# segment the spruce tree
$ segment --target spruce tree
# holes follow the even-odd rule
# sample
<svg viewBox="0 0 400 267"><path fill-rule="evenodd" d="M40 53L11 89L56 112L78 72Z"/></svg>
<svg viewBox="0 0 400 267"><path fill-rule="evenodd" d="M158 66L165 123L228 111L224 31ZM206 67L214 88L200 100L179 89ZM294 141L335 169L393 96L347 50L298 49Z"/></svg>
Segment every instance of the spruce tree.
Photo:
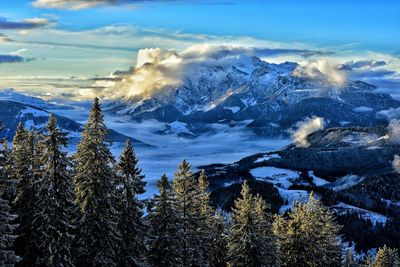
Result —
<svg viewBox="0 0 400 267"><path fill-rule="evenodd" d="M266 204L261 197L251 195L247 181L245 181L242 186L241 197L235 200L232 216L232 224L230 228L230 232L228 238L228 266L248 266L252 267L259 266L274 266L276 261L275 258L275 249L274 240L271 229L271 221L269 217L266 213Z"/></svg>
<svg viewBox="0 0 400 267"><path fill-rule="evenodd" d="M15 266L15 264L19 262L20 258L16 255L13 249L13 244L16 237L14 233L16 226L13 222L16 216L10 213L10 209L9 202L3 198L4 189L2 184L2 187L0 193L0 266L9 267ZM3 179L1 176L0 178L2 181ZM0 182L3 183L3 181Z"/></svg>
<svg viewBox="0 0 400 267"><path fill-rule="evenodd" d="M206 259L202 256L201 242L198 231L200 224L200 218L199 211L196 204L197 190L197 182L195 177L190 168L190 164L184 160L179 166L174 178L173 185L175 196L175 201L174 205L178 215L178 220L177 224L180 238L180 244L177 248L180 256L180 266L204 266Z"/></svg>
<svg viewBox="0 0 400 267"><path fill-rule="evenodd" d="M0 266L11 267L15 265L20 259L15 253L13 249L13 244L16 237L14 233L16 226L13 222L17 217L11 213L11 209L9 204L9 199L7 199L6 194L9 190L10 186L12 186L9 179L9 174L7 170L8 160L8 153L7 140L4 139L0 141L1 148L0 153ZM0 124L0 131L2 127Z"/></svg>
<svg viewBox="0 0 400 267"><path fill-rule="evenodd" d="M67 133L62 132L57 126L56 116L51 115L46 127L46 132L43 136L40 147L42 149L41 162L43 168L39 179L36 185L37 189L36 196L38 209L33 222L34 227L39 231L37 240L35 240L38 248L40 257L38 261L40 265L57 267L70 266L74 265L71 253L72 233L72 213L73 207L72 182L70 172L71 164L64 149L67 145Z"/></svg>
<svg viewBox="0 0 400 267"><path fill-rule="evenodd" d="M195 201L195 211L199 214L197 231L195 232L201 254L201 257L205 260L203 265L210 265L214 261L218 261L214 257L213 243L219 241L219 235L218 228L222 226L219 223L215 211L211 205L210 197L210 193L208 191L209 184L204 170L202 170L199 176L197 188L197 195Z"/></svg>
<svg viewBox="0 0 400 267"><path fill-rule="evenodd" d="M104 123L104 118L100 106L99 99L95 98L88 121L85 125L81 140L78 146L77 152L74 156L76 168L73 182L74 184L75 202L78 207L79 211L78 217L76 221L76 236L75 243L78 259L77 266L117 266L118 246L121 237L117 227L118 218L116 210L114 206L115 192L115 174L112 169L115 161L109 149L107 139L108 131Z"/></svg>
<svg viewBox="0 0 400 267"><path fill-rule="evenodd" d="M214 218L214 221L212 246L211 251L212 251L211 260L211 264L209 264L213 267L226 267L227 265L227 241L226 224L223 215L219 213L217 213Z"/></svg>
<svg viewBox="0 0 400 267"><path fill-rule="evenodd" d="M345 258L344 258L342 266L345 267L355 267L359 266L354 260L354 255L353 257L352 249L350 248L346 250L348 251L347 252Z"/></svg>
<svg viewBox="0 0 400 267"><path fill-rule="evenodd" d="M144 193L146 183L140 169L137 166L138 161L135 154L130 140L128 139L119 160L118 171L121 182L119 193L117 197L119 216L118 228L122 236L122 239L119 248L119 258L121 266L137 266L142 264L145 249L144 243L145 231L143 221L142 222L144 204L138 200L138 195Z"/></svg>
<svg viewBox="0 0 400 267"><path fill-rule="evenodd" d="M27 132L21 124L19 124L13 140L13 146L11 154L12 167L11 171L12 179L17 184L15 198L12 204L12 209L17 216L16 222L18 226L15 232L17 236L14 245L15 251L22 259L16 266L38 266L37 260L40 255L35 242L38 236L35 228L32 223L34 219L35 212L38 208L36 198L36 183L38 166L37 165L37 156L39 152L36 148L36 144L35 137L33 132Z"/></svg>
<svg viewBox="0 0 400 267"><path fill-rule="evenodd" d="M342 252L339 234L340 227L334 221L334 214L326 207L311 193L307 203L303 203L299 202L295 204L294 211L289 213L286 218L282 216L278 216L275 220L274 225L274 231L277 241L277 250L278 262L280 266L337 266L341 264L341 254Z"/></svg>
<svg viewBox="0 0 400 267"><path fill-rule="evenodd" d="M377 253L375 261L373 265L375 267L399 267L400 265L400 261L397 249L392 249L385 246L384 247L379 249Z"/></svg>
<svg viewBox="0 0 400 267"><path fill-rule="evenodd" d="M177 249L181 246L179 232L177 228L178 219L178 215L175 209L174 202L175 200L173 190L170 184L169 184L167 176L164 174L157 183L157 186L159 191L159 195L155 195L150 204L149 207L147 219L149 224L149 251L148 258L151 265L160 267L169 266L178 266L181 264L180 255L181 250Z"/></svg>

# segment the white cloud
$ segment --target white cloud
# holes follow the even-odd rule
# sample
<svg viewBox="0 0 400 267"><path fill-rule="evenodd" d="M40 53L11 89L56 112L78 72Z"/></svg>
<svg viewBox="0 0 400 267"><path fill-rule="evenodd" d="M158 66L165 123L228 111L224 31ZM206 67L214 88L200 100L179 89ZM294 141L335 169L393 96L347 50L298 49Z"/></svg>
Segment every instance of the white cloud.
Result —
<svg viewBox="0 0 400 267"><path fill-rule="evenodd" d="M394 158L394 160L392 162L392 166L395 171L399 173L400 173L400 157L399 155L395 155Z"/></svg>
<svg viewBox="0 0 400 267"><path fill-rule="evenodd" d="M38 8L63 9L79 10L80 9L90 8L103 5L110 3L110 1L104 0L89 0L91 1L85 0L37 0L33 2L33 6Z"/></svg>
<svg viewBox="0 0 400 267"><path fill-rule="evenodd" d="M310 61L300 62L299 67L295 70L294 74L298 76L304 76L315 79L325 78L331 83L335 85L340 86L344 85L347 80L345 73L341 71L328 60L324 59L320 59L322 60Z"/></svg>
<svg viewBox="0 0 400 267"><path fill-rule="evenodd" d="M307 147L310 145L307 139L308 135L319 130L320 130L324 129L324 125L325 123L323 118L315 116L311 118L307 118L303 121L297 123L298 128L292 135L293 142L295 143L296 147Z"/></svg>
<svg viewBox="0 0 400 267"><path fill-rule="evenodd" d="M388 127L388 137L390 142L394 144L400 144L400 120L396 119L392 119L389 124Z"/></svg>

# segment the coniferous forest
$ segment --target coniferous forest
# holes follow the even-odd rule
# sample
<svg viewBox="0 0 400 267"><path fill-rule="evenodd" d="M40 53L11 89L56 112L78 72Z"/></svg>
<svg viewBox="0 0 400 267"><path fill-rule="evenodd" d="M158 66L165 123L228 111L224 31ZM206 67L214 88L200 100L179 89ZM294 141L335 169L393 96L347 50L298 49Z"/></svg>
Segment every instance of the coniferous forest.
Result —
<svg viewBox="0 0 400 267"><path fill-rule="evenodd" d="M269 203L260 196L251 194L248 181L243 182L240 197L235 200L233 209L229 213L212 206L206 172L194 173L186 160L182 161L173 177L161 176L157 185L159 193L151 199L143 200L139 196L145 192L146 183L130 140L126 141L125 147L119 158L115 158L110 151L110 143L99 100L95 99L75 154L69 155L65 150L68 140L67 133L59 129L55 115L51 116L43 132L29 131L19 124L11 147L3 139L0 156L0 235L0 266L34 267L38 266L61 267L84 266L216 266L294 266L400 266L398 251L385 246L379 249L374 259L369 257L362 259L354 257L351 250L345 250L340 233L341 229L332 211L325 207L320 199L311 192L308 202L297 202L290 211L280 215L272 214Z"/></svg>

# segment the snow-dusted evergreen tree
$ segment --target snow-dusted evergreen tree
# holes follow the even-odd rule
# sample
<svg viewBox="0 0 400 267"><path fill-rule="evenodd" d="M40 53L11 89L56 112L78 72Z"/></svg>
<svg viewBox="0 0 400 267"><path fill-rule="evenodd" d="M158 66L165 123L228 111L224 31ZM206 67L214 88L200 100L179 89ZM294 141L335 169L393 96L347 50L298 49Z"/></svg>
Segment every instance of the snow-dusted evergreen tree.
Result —
<svg viewBox="0 0 400 267"><path fill-rule="evenodd" d="M6 196L9 191L10 186L12 186L9 179L9 174L7 169L9 152L8 154L7 140L3 139L5 140L0 140L0 205L0 266L11 267L15 265L20 259L15 253L13 248L13 244L16 237L14 234L16 227L16 225L12 222L15 221L16 216L12 214L9 201ZM2 127L0 124L0 131Z"/></svg>
<svg viewBox="0 0 400 267"><path fill-rule="evenodd" d="M11 214L10 209L9 202L3 198L3 195L5 188L3 188L3 184L1 184L0 193L0 266L9 267L15 266L15 265L20 259L15 253L13 249L13 244L16 237L14 233L16 226L13 222L15 219L15 215ZM4 182L2 177L0 177L2 183Z"/></svg>
<svg viewBox="0 0 400 267"><path fill-rule="evenodd" d="M203 265L210 265L214 261L213 248L213 243L216 242L219 237L218 236L217 228L219 227L216 216L215 211L211 205L210 197L210 193L208 191L209 184L204 170L202 170L199 176L197 188L197 195L195 201L195 208L199 214L197 231L196 233L199 246L199 249L201 249L202 258L205 260Z"/></svg>
<svg viewBox="0 0 400 267"><path fill-rule="evenodd" d="M78 266L117 266L118 245L121 238L117 226L118 218L116 210L114 206L115 191L114 182L116 176L112 169L115 161L109 149L107 139L108 131L104 123L104 118L100 106L99 99L95 98L88 121L85 125L81 140L78 146L77 152L74 156L76 168L73 182L74 184L75 202L79 209L76 224L76 237L75 242Z"/></svg>
<svg viewBox="0 0 400 267"><path fill-rule="evenodd" d="M11 177L11 151L8 145L8 141L4 138L5 139L0 139L0 177L2 177L4 186L3 191L3 199L7 200L9 202L13 201L15 198L16 187L17 181ZM0 123L0 133L3 127Z"/></svg>
<svg viewBox="0 0 400 267"><path fill-rule="evenodd" d="M359 264L355 262L354 257L352 251L352 249L350 248L346 250L348 251L347 252L345 258L344 258L342 266L345 267L355 267L359 266Z"/></svg>
<svg viewBox="0 0 400 267"><path fill-rule="evenodd" d="M375 261L373 265L375 267L399 267L400 265L400 260L398 252L398 250L389 248L385 245L384 247L379 249L377 253Z"/></svg>
<svg viewBox="0 0 400 267"><path fill-rule="evenodd" d="M135 154L130 140L127 140L125 147L120 157L120 160L118 166L118 171L120 182L117 198L119 217L118 228L122 237L119 248L119 256L118 256L121 266L137 266L142 265L143 258L145 250L144 240L145 234L145 228L142 220L144 203L138 200L138 195L144 193L146 183L140 169L137 166L138 161Z"/></svg>
<svg viewBox="0 0 400 267"><path fill-rule="evenodd" d="M67 133L62 132L57 126L56 116L51 115L47 124L46 130L40 143L41 153L41 164L43 168L39 179L36 185L37 189L36 196L38 209L34 216L33 226L38 230L38 236L35 241L38 249L40 258L38 260L39 265L46 266L60 267L67 266L74 266L71 253L72 235L72 218L73 204L72 183L70 171L71 164L64 149L67 145Z"/></svg>
<svg viewBox="0 0 400 267"><path fill-rule="evenodd" d="M203 256L202 246L198 231L201 224L199 213L198 205L196 205L196 199L198 191L197 188L197 181L194 175L190 169L190 164L184 160L179 166L174 178L173 187L175 194L175 201L174 205L178 215L178 220L177 225L179 232L180 244L177 248L180 256L180 266L202 266L206 264L206 260Z"/></svg>
<svg viewBox="0 0 400 267"><path fill-rule="evenodd" d="M334 213L327 208L311 193L307 203L303 203L299 202L295 204L294 211L289 213L287 217L279 216L275 219L274 226L274 231L277 241L277 250L278 262L280 266L339 266L341 263L341 255L342 251L339 233L340 227L334 221Z"/></svg>
<svg viewBox="0 0 400 267"><path fill-rule="evenodd" d="M160 267L169 266L178 266L181 264L179 250L177 249L181 246L179 232L177 228L178 216L174 206L174 194L171 185L169 184L167 176L164 174L160 179L157 184L159 195L155 195L150 204L147 218L149 226L149 251L148 258L151 265Z"/></svg>
<svg viewBox="0 0 400 267"><path fill-rule="evenodd" d="M246 180L242 185L241 197L235 200L232 216L232 224L230 228L230 232L228 238L228 266L274 266L276 261L275 258L275 246L271 228L271 219L266 212L267 205L261 197L250 194L250 190Z"/></svg>
<svg viewBox="0 0 400 267"><path fill-rule="evenodd" d="M36 197L36 183L38 166L37 158L38 152L35 139L34 132L27 132L21 124L19 124L13 140L13 146L11 154L11 158L12 168L10 169L11 177L17 184L15 199L12 206L12 210L16 213L18 226L15 232L17 237L14 244L15 252L22 258L17 266L38 266L37 259L39 255L35 241L37 240L37 230L32 224L35 212L38 209Z"/></svg>
<svg viewBox="0 0 400 267"><path fill-rule="evenodd" d="M224 218L221 213L220 215L219 213L214 216L214 221L212 247L211 263L210 265L214 267L226 267L227 265L227 236L225 222Z"/></svg>

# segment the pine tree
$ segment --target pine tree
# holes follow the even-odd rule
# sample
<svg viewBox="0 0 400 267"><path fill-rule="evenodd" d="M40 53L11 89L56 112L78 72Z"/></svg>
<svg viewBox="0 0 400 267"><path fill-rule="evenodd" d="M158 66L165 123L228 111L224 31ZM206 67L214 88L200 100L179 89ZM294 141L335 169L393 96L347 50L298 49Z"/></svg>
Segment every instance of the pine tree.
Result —
<svg viewBox="0 0 400 267"><path fill-rule="evenodd" d="M232 216L232 224L230 228L230 232L228 238L228 266L275 266L275 249L274 240L271 229L271 221L269 217L266 213L266 204L260 196L254 196L250 194L250 190L246 180L242 185L241 197L235 200Z"/></svg>
<svg viewBox="0 0 400 267"><path fill-rule="evenodd" d="M0 140L1 147L0 154L0 266L11 267L15 265L20 259L15 253L13 249L13 244L16 237L14 233L16 226L13 222L17 216L11 214L11 209L6 194L8 192L11 185L9 179L9 174L7 170L8 158L8 153L7 140L3 139L5 140ZM0 131L2 127L0 124Z"/></svg>
<svg viewBox="0 0 400 267"><path fill-rule="evenodd" d="M180 250L176 249L180 247L180 239L179 232L177 228L178 216L174 206L174 194L171 185L169 184L167 176L164 174L160 179L157 184L159 195L155 195L150 204L147 219L149 223L149 260L152 266L157 266L161 267L168 266L178 266L180 263Z"/></svg>
<svg viewBox="0 0 400 267"><path fill-rule="evenodd" d="M352 250L350 247L348 250L347 248L347 253L345 258L344 259L342 266L345 267L355 267L360 266L354 261L353 252L352 254Z"/></svg>
<svg viewBox="0 0 400 267"><path fill-rule="evenodd" d="M67 133L62 132L57 127L56 117L51 115L46 127L47 133L43 135L43 139L40 146L42 149L41 161L43 168L41 172L40 178L37 182L36 203L39 209L35 215L33 223L35 228L39 231L37 240L35 240L39 251L40 258L38 261L40 265L47 266L61 267L74 265L71 253L72 233L72 213L73 207L72 184L70 172L71 163L67 157L67 153L63 151L67 144Z"/></svg>
<svg viewBox="0 0 400 267"><path fill-rule="evenodd" d="M12 179L11 172L11 151L8 146L8 141L5 139L0 139L0 177L3 177L4 188L3 189L3 199L8 201L9 202L14 200L15 198L16 190L16 186L17 184L15 179ZM0 123L0 131L1 131L3 127Z"/></svg>
<svg viewBox="0 0 400 267"><path fill-rule="evenodd" d="M204 170L202 170L199 176L197 188L197 195L195 201L195 211L199 214L197 231L195 232L201 254L201 257L206 260L202 265L211 265L213 261L218 261L213 254L218 252L213 250L214 246L214 242L220 241L217 235L222 234L217 230L223 230L218 228L222 226L218 220L215 211L211 205L210 197L210 193L208 191L209 184Z"/></svg>
<svg viewBox="0 0 400 267"><path fill-rule="evenodd" d="M275 219L274 225L274 231L277 241L277 250L278 262L280 266L338 266L341 262L341 244L339 234L340 227L334 221L334 214L328 208L324 207L320 200L316 199L314 194L310 194L309 201L306 203L299 202L295 204L294 211L289 213L286 218L279 216Z"/></svg>
<svg viewBox="0 0 400 267"><path fill-rule="evenodd" d="M20 259L15 253L13 249L13 243L16 237L13 233L16 227L16 225L12 223L15 219L15 215L10 213L10 209L9 202L3 198L4 188L1 188L0 195L0 266L11 267L18 263ZM0 177L0 179L4 179Z"/></svg>
<svg viewBox="0 0 400 267"><path fill-rule="evenodd" d="M121 189L117 197L118 199L119 221L118 227L122 237L119 249L120 266L137 266L142 264L145 247L144 242L145 231L143 221L142 222L144 204L138 200L138 195L144 193L146 183L140 169L137 166L138 161L135 154L130 140L127 140L125 147L121 155L118 167L119 174L121 181Z"/></svg>
<svg viewBox="0 0 400 267"><path fill-rule="evenodd" d="M88 121L85 125L81 140L78 146L77 153L74 155L76 168L75 172L74 181L75 202L78 207L79 211L78 217L76 223L76 254L78 254L78 266L117 266L117 251L120 240L120 235L117 227L118 217L114 206L115 192L114 182L116 174L112 171L115 161L109 149L107 141L108 131L104 123L104 118L100 106L99 99L95 98Z"/></svg>
<svg viewBox="0 0 400 267"><path fill-rule="evenodd" d="M227 265L227 236L224 218L221 214L216 214L214 217L214 221L212 246L211 251L212 251L211 264L209 264L213 267L226 267Z"/></svg>
<svg viewBox="0 0 400 267"><path fill-rule="evenodd" d="M35 212L38 208L36 198L36 183L38 166L36 165L36 161L38 152L36 148L36 143L33 131L27 132L21 124L19 124L13 140L13 146L11 154L12 167L11 171L13 180L17 184L15 196L15 199L12 204L12 209L17 216L18 216L16 222L18 226L15 232L17 236L14 245L15 251L22 259L16 266L37 266L38 264L37 259L39 255L35 241L37 238L37 230L32 224Z"/></svg>
<svg viewBox="0 0 400 267"><path fill-rule="evenodd" d="M399 267L400 265L400 261L397 249L392 249L385 246L384 247L379 249L377 253L375 261L373 265L375 267Z"/></svg>
<svg viewBox="0 0 400 267"><path fill-rule="evenodd" d="M174 205L178 215L178 221L177 225L179 230L180 242L180 246L178 247L180 258L179 266L204 266L206 259L203 258L201 246L201 241L199 238L198 230L200 226L200 221L199 211L196 204L197 190L197 182L194 175L190 169L191 165L184 160L178 167L178 171L175 174L173 185L175 196L175 201Z"/></svg>

